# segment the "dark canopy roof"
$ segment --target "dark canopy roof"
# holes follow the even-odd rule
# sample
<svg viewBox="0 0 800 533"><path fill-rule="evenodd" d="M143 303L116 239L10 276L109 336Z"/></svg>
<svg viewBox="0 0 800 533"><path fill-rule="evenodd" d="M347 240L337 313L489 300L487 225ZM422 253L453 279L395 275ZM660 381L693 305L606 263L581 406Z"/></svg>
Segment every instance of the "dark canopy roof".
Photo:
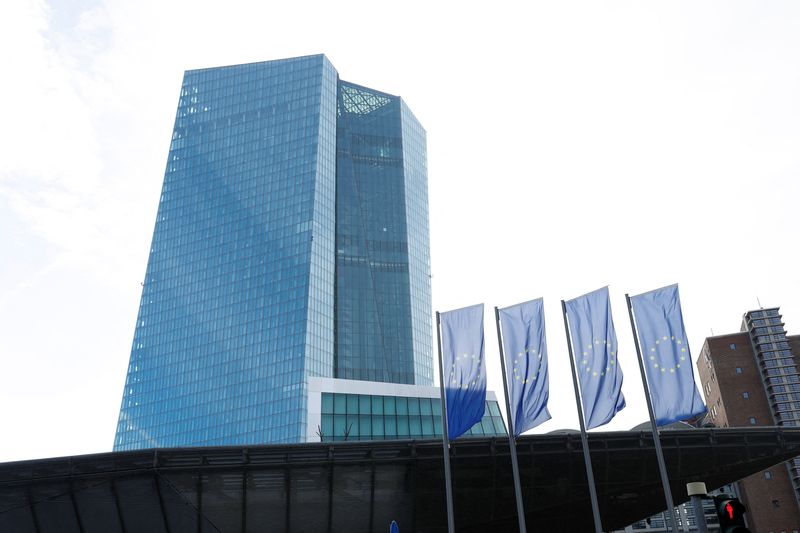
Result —
<svg viewBox="0 0 800 533"><path fill-rule="evenodd" d="M442 452L440 441L385 441L236 447L144 450L0 464L0 530L24 533L241 532L386 531L391 520L397 520L401 531L446 531ZM662 441L675 502L686 501L685 483L703 480L711 490L800 454L800 429L766 428L665 430ZM593 528L579 433L521 436L518 448L527 519L540 531L588 531ZM650 432L590 433L589 441L605 529L619 528L664 509L665 505ZM461 439L451 445L456 524L459 531L516 531L516 516L507 439Z"/></svg>

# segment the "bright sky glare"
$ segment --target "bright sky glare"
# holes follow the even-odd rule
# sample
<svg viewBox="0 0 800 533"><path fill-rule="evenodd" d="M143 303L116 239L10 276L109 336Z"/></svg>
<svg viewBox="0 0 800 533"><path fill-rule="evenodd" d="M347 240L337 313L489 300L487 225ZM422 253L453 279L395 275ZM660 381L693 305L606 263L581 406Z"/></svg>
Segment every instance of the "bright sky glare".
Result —
<svg viewBox="0 0 800 533"><path fill-rule="evenodd" d="M489 386L502 394L492 308L544 296L549 339L552 419L533 432L578 427L559 302L609 284L629 405L604 430L627 430L647 417L623 296L679 282L693 360L707 335L737 331L745 310L781 305L790 335L800 330L800 278L795 240L800 221L800 4L794 2L494 2L244 2L126 0L20 0L0 5L0 101L4 102L0 131L0 412L3 438L0 461L101 452L111 449L182 74L186 70L325 52L344 79L402 96L428 131L433 304L439 312L485 302Z"/></svg>

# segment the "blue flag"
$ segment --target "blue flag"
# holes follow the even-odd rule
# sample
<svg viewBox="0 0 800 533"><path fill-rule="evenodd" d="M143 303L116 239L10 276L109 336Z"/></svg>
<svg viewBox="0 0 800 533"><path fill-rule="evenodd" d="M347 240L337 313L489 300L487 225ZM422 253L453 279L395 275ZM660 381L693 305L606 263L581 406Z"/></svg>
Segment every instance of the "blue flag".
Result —
<svg viewBox="0 0 800 533"><path fill-rule="evenodd" d="M656 421L657 426L688 419L705 412L706 408L700 396L694 381L691 358L682 316L678 288L677 284L635 296L629 298L632 307Z"/></svg>
<svg viewBox="0 0 800 533"><path fill-rule="evenodd" d="M501 324L510 406L513 419L512 424L514 435L518 435L541 424L551 418L547 405L549 394L548 368L543 299L534 300L498 310Z"/></svg>
<svg viewBox="0 0 800 533"><path fill-rule="evenodd" d="M608 289L604 288L565 302L581 393L584 416L587 429L598 427L607 423L620 411L625 407L625 400L621 390L623 379L621 368L617 363L617 341L611 311Z"/></svg>
<svg viewBox="0 0 800 533"><path fill-rule="evenodd" d="M484 364L484 353L483 304L469 307L440 314L442 334L442 355L448 430L448 438L452 440L460 436L482 419L485 410L486 394L486 376Z"/></svg>

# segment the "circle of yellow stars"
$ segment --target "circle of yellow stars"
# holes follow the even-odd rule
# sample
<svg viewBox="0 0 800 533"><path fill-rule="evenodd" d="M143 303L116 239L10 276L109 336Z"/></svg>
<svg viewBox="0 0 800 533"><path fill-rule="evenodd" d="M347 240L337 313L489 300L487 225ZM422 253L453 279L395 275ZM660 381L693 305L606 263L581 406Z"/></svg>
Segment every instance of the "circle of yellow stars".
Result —
<svg viewBox="0 0 800 533"><path fill-rule="evenodd" d="M616 365L616 348L614 348L610 340L593 339L593 343L587 343L584 350L582 352L582 359L581 364L586 374L591 373L591 377L596 378L602 377L611 373L612 368ZM605 350L608 350L608 366L601 370L593 369L589 364L589 359L590 355L593 355L595 348L600 349L601 347Z"/></svg>
<svg viewBox="0 0 800 533"><path fill-rule="evenodd" d="M514 380L522 384L526 384L537 379L538 375L538 372L528 378L523 379L521 372L524 372L521 368L527 353L530 357L536 355L540 361L542 358L542 353L537 353L537 349L527 347L522 351L518 352L517 356L514 360L513 367Z"/></svg>
<svg viewBox="0 0 800 533"><path fill-rule="evenodd" d="M683 345L683 341L673 336L669 336L663 335L650 344L648 353L649 363L656 373L659 371L663 374L674 374L677 370L681 368L681 362L685 361L688 354L687 348ZM680 362L676 362L674 366L670 367L658 364L656 354L660 346L669 342L675 346L669 349L674 353L678 353Z"/></svg>
<svg viewBox="0 0 800 533"><path fill-rule="evenodd" d="M455 375L456 368L458 367L458 363L454 362L451 366L449 376L450 382L454 386L450 388L463 389L467 389L471 386L477 386L477 380L468 381L467 383L459 383ZM480 375L482 362L478 360L477 354L464 353L460 355L456 355L456 359L464 359L465 361L472 358L473 365L477 360L477 368L476 377Z"/></svg>

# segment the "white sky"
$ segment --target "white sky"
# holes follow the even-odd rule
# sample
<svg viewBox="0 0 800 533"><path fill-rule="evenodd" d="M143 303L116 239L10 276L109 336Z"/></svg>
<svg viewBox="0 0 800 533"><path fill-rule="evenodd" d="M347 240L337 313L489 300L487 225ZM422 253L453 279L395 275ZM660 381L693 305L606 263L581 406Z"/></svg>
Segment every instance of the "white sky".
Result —
<svg viewBox="0 0 800 533"><path fill-rule="evenodd" d="M647 418L623 296L678 282L694 360L706 335L738 331L742 314L758 305L782 307L790 335L800 330L800 286L796 238L800 217L800 4L794 2L559 2L538 3L486 2L239 2L123 0L17 0L0 4L0 304L0 461L110 451L183 70L325 52L344 79L402 96L428 131L433 305L439 311L485 302L489 386L502 394L492 308L544 296L548 323L552 419L533 432L577 426L559 301L610 284L628 405L604 430L626 430Z"/></svg>

